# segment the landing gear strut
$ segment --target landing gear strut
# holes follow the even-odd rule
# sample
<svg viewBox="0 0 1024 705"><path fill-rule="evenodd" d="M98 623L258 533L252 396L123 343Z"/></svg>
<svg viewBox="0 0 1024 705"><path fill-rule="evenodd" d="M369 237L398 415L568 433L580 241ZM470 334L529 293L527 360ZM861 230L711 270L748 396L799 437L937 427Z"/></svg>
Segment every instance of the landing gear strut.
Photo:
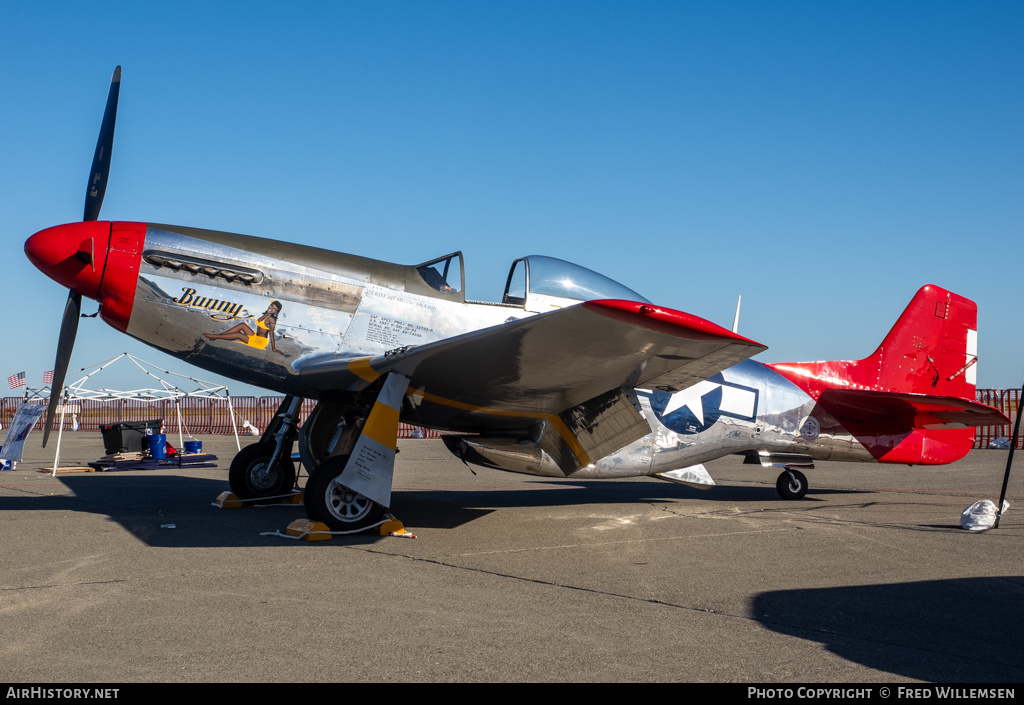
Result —
<svg viewBox="0 0 1024 705"><path fill-rule="evenodd" d="M279 496L287 493L291 490L296 478L296 471L294 463L290 458L278 458L277 463L271 463L276 444L260 442L243 448L233 459L229 471L229 480L232 492L241 499L254 499Z"/></svg>
<svg viewBox="0 0 1024 705"><path fill-rule="evenodd" d="M345 400L326 400L319 402L307 419L299 433L299 453L309 474L304 491L304 499L307 515L311 520L326 524L333 531L352 531L367 527L380 520L386 508L334 481L344 471L373 401Z"/></svg>
<svg viewBox="0 0 1024 705"><path fill-rule="evenodd" d="M296 478L296 469L291 457L291 449L296 436L299 411L302 401L302 397L286 396L259 443L243 448L232 460L229 471L229 481L232 492L241 499L255 499L276 497L287 494L294 486Z"/></svg>
<svg viewBox="0 0 1024 705"><path fill-rule="evenodd" d="M405 376L391 372L382 381L381 386L361 396L321 401L303 426L300 439L300 454L307 468L312 468L304 493L307 516L314 521L324 523L333 531L356 531L377 524L390 504L399 418L409 380Z"/></svg>

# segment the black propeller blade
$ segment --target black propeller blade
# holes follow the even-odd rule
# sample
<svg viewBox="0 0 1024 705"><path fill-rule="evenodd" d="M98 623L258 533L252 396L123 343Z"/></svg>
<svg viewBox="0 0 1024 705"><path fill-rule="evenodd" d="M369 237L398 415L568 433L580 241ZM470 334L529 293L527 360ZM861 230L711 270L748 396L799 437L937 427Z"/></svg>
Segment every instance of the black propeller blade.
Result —
<svg viewBox="0 0 1024 705"><path fill-rule="evenodd" d="M110 166L121 74L121 67L117 66L113 72L93 162L88 180L83 221L97 221L106 189ZM44 428L42 447L46 445L61 395L76 337L81 310L82 294L71 290L67 300L60 330L54 366L54 374ZM94 264L94 257L89 253L81 252L79 259L85 264Z"/></svg>
<svg viewBox="0 0 1024 705"><path fill-rule="evenodd" d="M46 445L61 395L76 336L80 316L82 295L77 292L70 290L63 317L59 336L54 369L54 374L44 428L42 447Z"/></svg>
<svg viewBox="0 0 1024 705"><path fill-rule="evenodd" d="M121 72L121 67L117 66L113 72L100 131L88 183L83 217L83 221L94 221L98 219L108 180L119 92Z"/></svg>

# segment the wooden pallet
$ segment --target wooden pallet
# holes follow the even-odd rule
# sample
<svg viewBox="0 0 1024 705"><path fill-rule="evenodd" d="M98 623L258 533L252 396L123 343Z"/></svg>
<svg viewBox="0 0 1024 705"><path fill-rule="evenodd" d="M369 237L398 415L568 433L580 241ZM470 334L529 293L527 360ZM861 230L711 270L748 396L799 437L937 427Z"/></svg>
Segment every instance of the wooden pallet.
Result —
<svg viewBox="0 0 1024 705"><path fill-rule="evenodd" d="M57 468L56 474L75 473L94 472L98 469L88 466L66 466ZM54 470L53 467L40 467L37 472L49 474L54 474Z"/></svg>
<svg viewBox="0 0 1024 705"><path fill-rule="evenodd" d="M218 456L211 454L184 454L161 460L145 457L140 453L121 453L106 456L85 466L70 466L57 468L56 474L73 473L123 471L152 470L169 467L191 468L208 467L217 467ZM38 471L53 474L53 467L40 467Z"/></svg>

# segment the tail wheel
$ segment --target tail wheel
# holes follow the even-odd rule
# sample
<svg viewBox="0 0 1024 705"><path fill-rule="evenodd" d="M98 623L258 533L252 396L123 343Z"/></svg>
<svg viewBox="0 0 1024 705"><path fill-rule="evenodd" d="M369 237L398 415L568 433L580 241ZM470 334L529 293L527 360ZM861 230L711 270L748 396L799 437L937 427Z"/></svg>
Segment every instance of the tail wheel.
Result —
<svg viewBox="0 0 1024 705"><path fill-rule="evenodd" d="M362 495L334 482L344 469L349 457L345 455L328 458L311 472L304 491L304 498L307 514L311 520L324 523L333 531L353 531L365 528L378 523L383 516L386 508Z"/></svg>
<svg viewBox="0 0 1024 705"><path fill-rule="evenodd" d="M807 492L808 486L807 480L804 474L798 470L792 469L787 469L781 473L777 480L776 486L778 494L784 499L791 500L798 500L803 498Z"/></svg>
<svg viewBox="0 0 1024 705"><path fill-rule="evenodd" d="M277 444L271 442L255 443L242 449L233 459L229 471L229 481L232 492L241 499L254 499L284 495L292 490L296 477L295 465L288 454L282 452L282 456L272 468L270 462Z"/></svg>

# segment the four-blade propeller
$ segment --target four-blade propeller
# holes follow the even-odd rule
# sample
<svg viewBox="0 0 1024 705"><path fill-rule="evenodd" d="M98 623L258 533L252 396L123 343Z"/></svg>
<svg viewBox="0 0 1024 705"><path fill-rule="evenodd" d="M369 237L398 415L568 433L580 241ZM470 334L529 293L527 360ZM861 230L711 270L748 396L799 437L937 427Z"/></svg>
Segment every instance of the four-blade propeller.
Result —
<svg viewBox="0 0 1024 705"><path fill-rule="evenodd" d="M108 181L122 67L117 66L113 72L95 153L87 185L83 221L97 221ZM70 290L62 319L54 366L54 374L44 428L42 444L45 448L61 395L77 332L81 309L82 296L78 291ZM95 265L93 252L87 252L84 248L77 255L83 267Z"/></svg>

